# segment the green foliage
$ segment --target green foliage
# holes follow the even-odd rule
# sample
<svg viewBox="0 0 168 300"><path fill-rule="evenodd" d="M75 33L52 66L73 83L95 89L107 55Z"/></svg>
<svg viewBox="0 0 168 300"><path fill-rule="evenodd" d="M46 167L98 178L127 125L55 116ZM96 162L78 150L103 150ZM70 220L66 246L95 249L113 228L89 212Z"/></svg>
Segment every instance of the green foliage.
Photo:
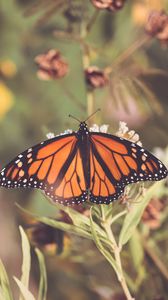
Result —
<svg viewBox="0 0 168 300"><path fill-rule="evenodd" d="M30 247L28 239L22 227L21 226L19 227L20 231L22 248L23 257L22 266L22 273L21 278L20 280L14 276L14 280L19 288L20 292L19 300L35 300L35 298L29 289L30 268L31 262L31 258ZM37 255L40 269L40 280L38 296L38 300L46 300L47 288L47 278L45 266L45 263L43 255L39 249L36 249L35 251ZM13 300L12 292L10 286L8 276L6 272L5 268L2 262L0 260L0 299L4 300Z"/></svg>
<svg viewBox="0 0 168 300"><path fill-rule="evenodd" d="M158 182L154 184L153 184L150 189L148 189L144 196L140 196L136 201L140 203L135 203L132 208L127 214L124 220L123 224L122 229L119 236L119 246L121 249L123 245L126 244L131 237L136 227L139 223L143 214L144 210L153 196L160 196L163 192L163 182Z"/></svg>
<svg viewBox="0 0 168 300"><path fill-rule="evenodd" d="M23 300L35 300L35 297L33 295L28 289L18 278L14 277L14 279L20 290L20 298L21 296Z"/></svg>
<svg viewBox="0 0 168 300"><path fill-rule="evenodd" d="M28 290L29 284L29 277L31 264L30 247L29 242L25 233L21 226L19 227L22 240L22 253L23 257L22 268L22 273L19 287L21 288L22 285L22 287L24 286L26 291L27 288ZM24 297L21 295L19 300L24 300ZM16 279L17 280L16 282L18 283L18 280Z"/></svg>
<svg viewBox="0 0 168 300"><path fill-rule="evenodd" d="M47 277L45 265L44 257L41 251L37 248L36 247L35 251L38 258L39 265L40 269L40 280L39 287L38 300L46 300L47 290Z"/></svg>
<svg viewBox="0 0 168 300"><path fill-rule="evenodd" d="M12 293L10 287L8 276L5 269L3 264L1 260L0 261L0 299L3 300L3 299L8 300L13 300Z"/></svg>
<svg viewBox="0 0 168 300"><path fill-rule="evenodd" d="M134 267L137 273L137 278L134 285L134 290L140 286L145 277L145 270L143 266L144 252L143 246L141 242L140 234L138 233L137 228L141 220L144 211L150 200L154 197L162 197L165 193L164 181L155 183L147 189L142 196L140 193L139 197L136 197L136 201L131 203L129 210L115 211L115 204L110 205L109 207L105 205L94 206L90 208L90 218L72 208L66 207L59 205L56 207L64 211L72 221L72 224L67 223L47 217L39 217L31 214L19 206L18 207L26 214L40 222L50 226L78 236L93 240L98 249L113 268L126 293L128 293L128 299L132 299L127 290L125 277L121 262L121 255L123 246L130 241L130 246ZM121 226L119 234L115 235L115 230L116 226L119 221ZM131 288L131 279L128 279L128 283ZM126 278L128 278L127 274Z"/></svg>

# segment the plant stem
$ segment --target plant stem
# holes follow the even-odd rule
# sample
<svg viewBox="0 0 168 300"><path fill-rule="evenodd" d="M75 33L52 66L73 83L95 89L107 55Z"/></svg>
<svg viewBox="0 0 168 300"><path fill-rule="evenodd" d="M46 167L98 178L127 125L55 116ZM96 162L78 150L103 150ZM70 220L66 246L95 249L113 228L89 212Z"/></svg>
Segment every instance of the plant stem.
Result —
<svg viewBox="0 0 168 300"><path fill-rule="evenodd" d="M119 281L121 285L125 295L127 299L128 300L134 300L134 299L131 295L129 290L124 276L122 267L120 254L120 250L116 242L115 238L111 229L111 226L109 222L104 221L103 226L110 241L111 241L114 254L114 255L118 268L120 271L117 275Z"/></svg>
<svg viewBox="0 0 168 300"><path fill-rule="evenodd" d="M87 85L86 87L86 91L87 107L87 112L88 116L92 114L94 111L94 95L92 90L89 91ZM87 46L81 45L83 46L82 49L82 57L83 65L84 73L85 71L90 65L90 55L89 50ZM92 120L93 122L93 119Z"/></svg>
<svg viewBox="0 0 168 300"><path fill-rule="evenodd" d="M89 33L91 31L92 27L94 24L99 14L99 10L97 9L96 9L93 14L91 18L86 27L87 33Z"/></svg>
<svg viewBox="0 0 168 300"><path fill-rule="evenodd" d="M87 25L85 22L83 22L81 23L80 30L80 37L83 42L81 45L83 66L84 72L90 65L90 46L84 42L88 34L91 30L99 14L99 11L97 10L96 9ZM86 83L86 89L87 107L87 113L89 117L94 111L94 94L93 90L89 90ZM92 120L93 122L93 117Z"/></svg>
<svg viewBox="0 0 168 300"><path fill-rule="evenodd" d="M87 107L87 112L88 116L92 114L94 110L94 98L93 91L89 91L86 85L86 91ZM82 58L84 71L89 67L90 63L89 50L88 51L87 47L82 47L82 54L83 52Z"/></svg>

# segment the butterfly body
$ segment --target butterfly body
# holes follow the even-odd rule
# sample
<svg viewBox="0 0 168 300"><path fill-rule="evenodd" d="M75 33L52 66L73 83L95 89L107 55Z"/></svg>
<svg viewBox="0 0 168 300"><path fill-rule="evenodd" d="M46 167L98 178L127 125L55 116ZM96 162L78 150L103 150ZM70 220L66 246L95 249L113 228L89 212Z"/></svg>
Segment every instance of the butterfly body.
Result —
<svg viewBox="0 0 168 300"><path fill-rule="evenodd" d="M85 122L80 122L79 131L55 137L36 145L20 154L7 165L0 173L0 186L7 188L29 187L43 190L48 197L54 202L58 202L66 205L83 203L88 199L92 202L99 204L107 204L118 199L123 192L126 185L140 181L149 181L162 180L167 176L168 172L162 162L145 149L127 140L110 134L98 132L90 132Z"/></svg>
<svg viewBox="0 0 168 300"><path fill-rule="evenodd" d="M89 188L90 184L90 162L89 157L90 149L89 132L87 125L85 122L81 122L79 128L79 129L76 134L76 136L78 140L79 145L80 153L82 160L83 167L85 180L87 190Z"/></svg>

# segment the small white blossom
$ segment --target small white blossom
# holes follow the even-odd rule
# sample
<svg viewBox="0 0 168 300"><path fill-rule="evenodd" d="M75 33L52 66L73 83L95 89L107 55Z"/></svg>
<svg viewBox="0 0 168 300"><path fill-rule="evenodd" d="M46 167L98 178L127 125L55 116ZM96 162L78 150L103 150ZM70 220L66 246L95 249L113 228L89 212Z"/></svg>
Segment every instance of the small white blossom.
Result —
<svg viewBox="0 0 168 300"><path fill-rule="evenodd" d="M65 131L57 135L58 136L60 136L72 133L74 131L71 129L66 129Z"/></svg>
<svg viewBox="0 0 168 300"><path fill-rule="evenodd" d="M128 134L131 140L131 137L132 139L135 134L135 131L134 130L130 130L128 133Z"/></svg>
<svg viewBox="0 0 168 300"><path fill-rule="evenodd" d="M131 142L132 141L136 143L141 142L139 140L139 136L136 132L131 138ZM142 146L142 143L141 144Z"/></svg>
<svg viewBox="0 0 168 300"><path fill-rule="evenodd" d="M50 139L55 137L54 133L50 132L46 134L47 138Z"/></svg>
<svg viewBox="0 0 168 300"><path fill-rule="evenodd" d="M70 134L74 131L72 129L68 129L64 131L64 134Z"/></svg>
<svg viewBox="0 0 168 300"><path fill-rule="evenodd" d="M140 140L139 136L134 130L130 130L129 132L129 129L126 123L121 121L119 123L119 129L117 133L115 134L118 136L126 139L139 145L140 146L142 146L142 144Z"/></svg>
<svg viewBox="0 0 168 300"><path fill-rule="evenodd" d="M135 143L140 146L141 147L142 147L142 143L143 142L139 141Z"/></svg>
<svg viewBox="0 0 168 300"><path fill-rule="evenodd" d="M130 139L133 143L134 142L140 146L142 146L142 144L140 140L139 134L138 134L134 132L136 131L132 130L128 132L129 137L129 141Z"/></svg>
<svg viewBox="0 0 168 300"><path fill-rule="evenodd" d="M119 124L119 129L117 133L115 134L118 136L123 137L125 133L126 134L127 133L129 129L126 122L120 121Z"/></svg>
<svg viewBox="0 0 168 300"><path fill-rule="evenodd" d="M108 124L104 124L100 126L100 132L105 133L109 132L108 131L109 125Z"/></svg>
<svg viewBox="0 0 168 300"><path fill-rule="evenodd" d="M92 127L89 128L89 131L92 132L98 132L107 133L109 125L105 124L104 124L100 126L96 125L98 124L93 124Z"/></svg>
<svg viewBox="0 0 168 300"><path fill-rule="evenodd" d="M92 127L89 128L89 131L92 132L99 132L100 130L98 125L97 124L93 124Z"/></svg>

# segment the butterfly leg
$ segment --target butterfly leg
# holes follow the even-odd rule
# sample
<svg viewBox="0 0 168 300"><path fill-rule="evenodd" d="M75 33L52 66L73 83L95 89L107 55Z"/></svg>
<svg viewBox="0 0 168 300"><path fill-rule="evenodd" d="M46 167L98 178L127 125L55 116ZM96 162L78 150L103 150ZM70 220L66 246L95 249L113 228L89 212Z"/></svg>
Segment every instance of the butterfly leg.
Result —
<svg viewBox="0 0 168 300"><path fill-rule="evenodd" d="M129 194L130 192L130 187L125 187L124 192L120 197L119 200L120 204L121 204L125 205L128 211L130 210L130 202L131 202L130 200L132 199Z"/></svg>

